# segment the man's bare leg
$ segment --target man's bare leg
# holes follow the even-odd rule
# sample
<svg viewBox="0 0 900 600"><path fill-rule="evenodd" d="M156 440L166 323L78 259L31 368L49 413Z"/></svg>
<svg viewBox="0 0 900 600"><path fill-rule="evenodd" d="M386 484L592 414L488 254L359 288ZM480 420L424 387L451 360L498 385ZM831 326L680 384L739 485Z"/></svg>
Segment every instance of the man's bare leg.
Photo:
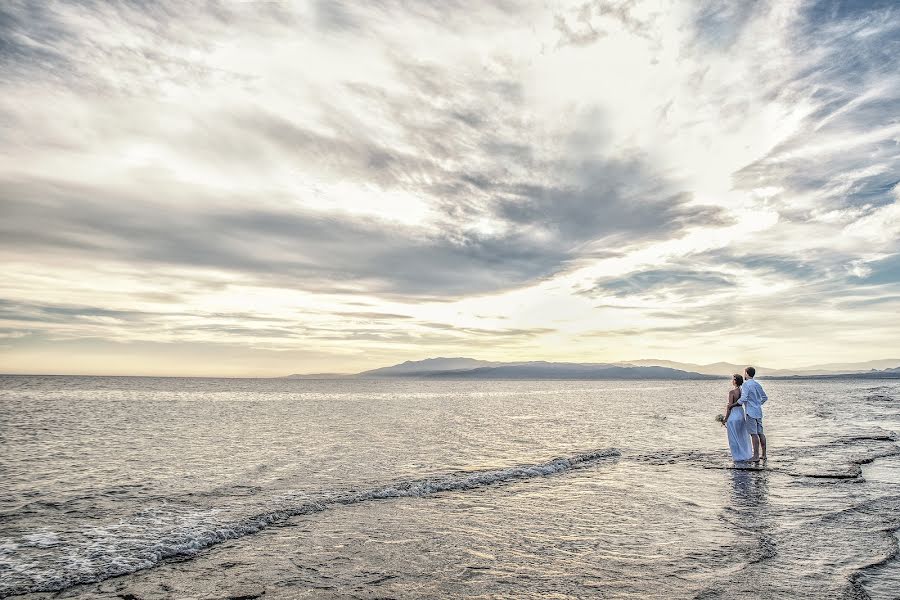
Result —
<svg viewBox="0 0 900 600"><path fill-rule="evenodd" d="M766 438L764 434L760 433L758 437L761 453L761 460L767 460ZM755 445L754 447L754 454L755 452Z"/></svg>
<svg viewBox="0 0 900 600"><path fill-rule="evenodd" d="M753 455L751 459L752 462L758 462L760 458L760 436L756 434L751 434L751 438L753 450Z"/></svg>

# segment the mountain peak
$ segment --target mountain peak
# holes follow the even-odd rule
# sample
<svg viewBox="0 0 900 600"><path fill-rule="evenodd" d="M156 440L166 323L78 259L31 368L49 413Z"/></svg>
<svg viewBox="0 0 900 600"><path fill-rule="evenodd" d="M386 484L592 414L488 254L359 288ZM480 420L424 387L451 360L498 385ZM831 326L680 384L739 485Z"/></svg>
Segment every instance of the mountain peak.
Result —
<svg viewBox="0 0 900 600"><path fill-rule="evenodd" d="M396 365L378 368L355 374L341 374L291 375L292 378L324 379L343 378L376 378L409 377L487 379L702 379L714 377L729 377L734 373L741 373L746 365L722 362L701 365L658 359L644 359L614 363L585 363L537 361L500 362L461 357L432 357L420 360L408 360ZM804 369L773 369L755 365L760 377L829 376L863 374L873 377L880 374L891 377L900 372L900 361L888 360L826 365ZM829 370L822 368L827 366L844 368Z"/></svg>

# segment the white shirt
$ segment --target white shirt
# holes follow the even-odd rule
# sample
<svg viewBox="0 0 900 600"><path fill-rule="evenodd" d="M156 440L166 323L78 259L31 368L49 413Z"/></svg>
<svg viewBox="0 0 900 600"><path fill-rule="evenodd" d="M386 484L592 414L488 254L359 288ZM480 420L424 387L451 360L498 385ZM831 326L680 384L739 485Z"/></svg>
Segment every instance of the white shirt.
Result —
<svg viewBox="0 0 900 600"><path fill-rule="evenodd" d="M768 399L761 385L753 379L748 379L741 385L741 396L738 401L745 408L747 415L759 419L763 419L762 406Z"/></svg>

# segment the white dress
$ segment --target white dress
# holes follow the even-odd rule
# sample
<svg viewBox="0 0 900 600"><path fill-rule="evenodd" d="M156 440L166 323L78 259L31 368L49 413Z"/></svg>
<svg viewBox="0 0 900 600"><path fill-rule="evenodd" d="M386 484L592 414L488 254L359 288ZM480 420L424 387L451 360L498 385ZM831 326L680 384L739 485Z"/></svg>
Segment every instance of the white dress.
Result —
<svg viewBox="0 0 900 600"><path fill-rule="evenodd" d="M731 409L726 425L728 436L728 443L732 456L735 461L746 461L752 459L752 445L746 424L744 406L736 406Z"/></svg>

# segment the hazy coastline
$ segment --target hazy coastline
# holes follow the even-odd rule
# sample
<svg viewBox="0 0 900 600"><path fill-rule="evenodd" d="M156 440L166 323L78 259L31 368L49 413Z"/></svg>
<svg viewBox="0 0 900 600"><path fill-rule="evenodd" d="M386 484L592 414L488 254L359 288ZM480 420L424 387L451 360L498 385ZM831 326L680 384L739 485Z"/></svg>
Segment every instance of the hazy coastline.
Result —
<svg viewBox="0 0 900 600"><path fill-rule="evenodd" d="M413 361L353 374L293 374L285 377L296 379L377 379L386 378L532 380L558 379L565 380L699 380L731 377L733 373L741 373L744 367L736 364L720 363L709 365L697 365L667 361L644 360L621 363L557 363L545 361L505 362L492 362L460 357L454 358L439 357ZM812 367L792 371L784 369L768 370L763 367L756 367L762 379L801 379L808 378L883 379L900 378L900 359L886 359L864 363L828 365L834 370ZM882 369L870 368L871 364L892 365Z"/></svg>

